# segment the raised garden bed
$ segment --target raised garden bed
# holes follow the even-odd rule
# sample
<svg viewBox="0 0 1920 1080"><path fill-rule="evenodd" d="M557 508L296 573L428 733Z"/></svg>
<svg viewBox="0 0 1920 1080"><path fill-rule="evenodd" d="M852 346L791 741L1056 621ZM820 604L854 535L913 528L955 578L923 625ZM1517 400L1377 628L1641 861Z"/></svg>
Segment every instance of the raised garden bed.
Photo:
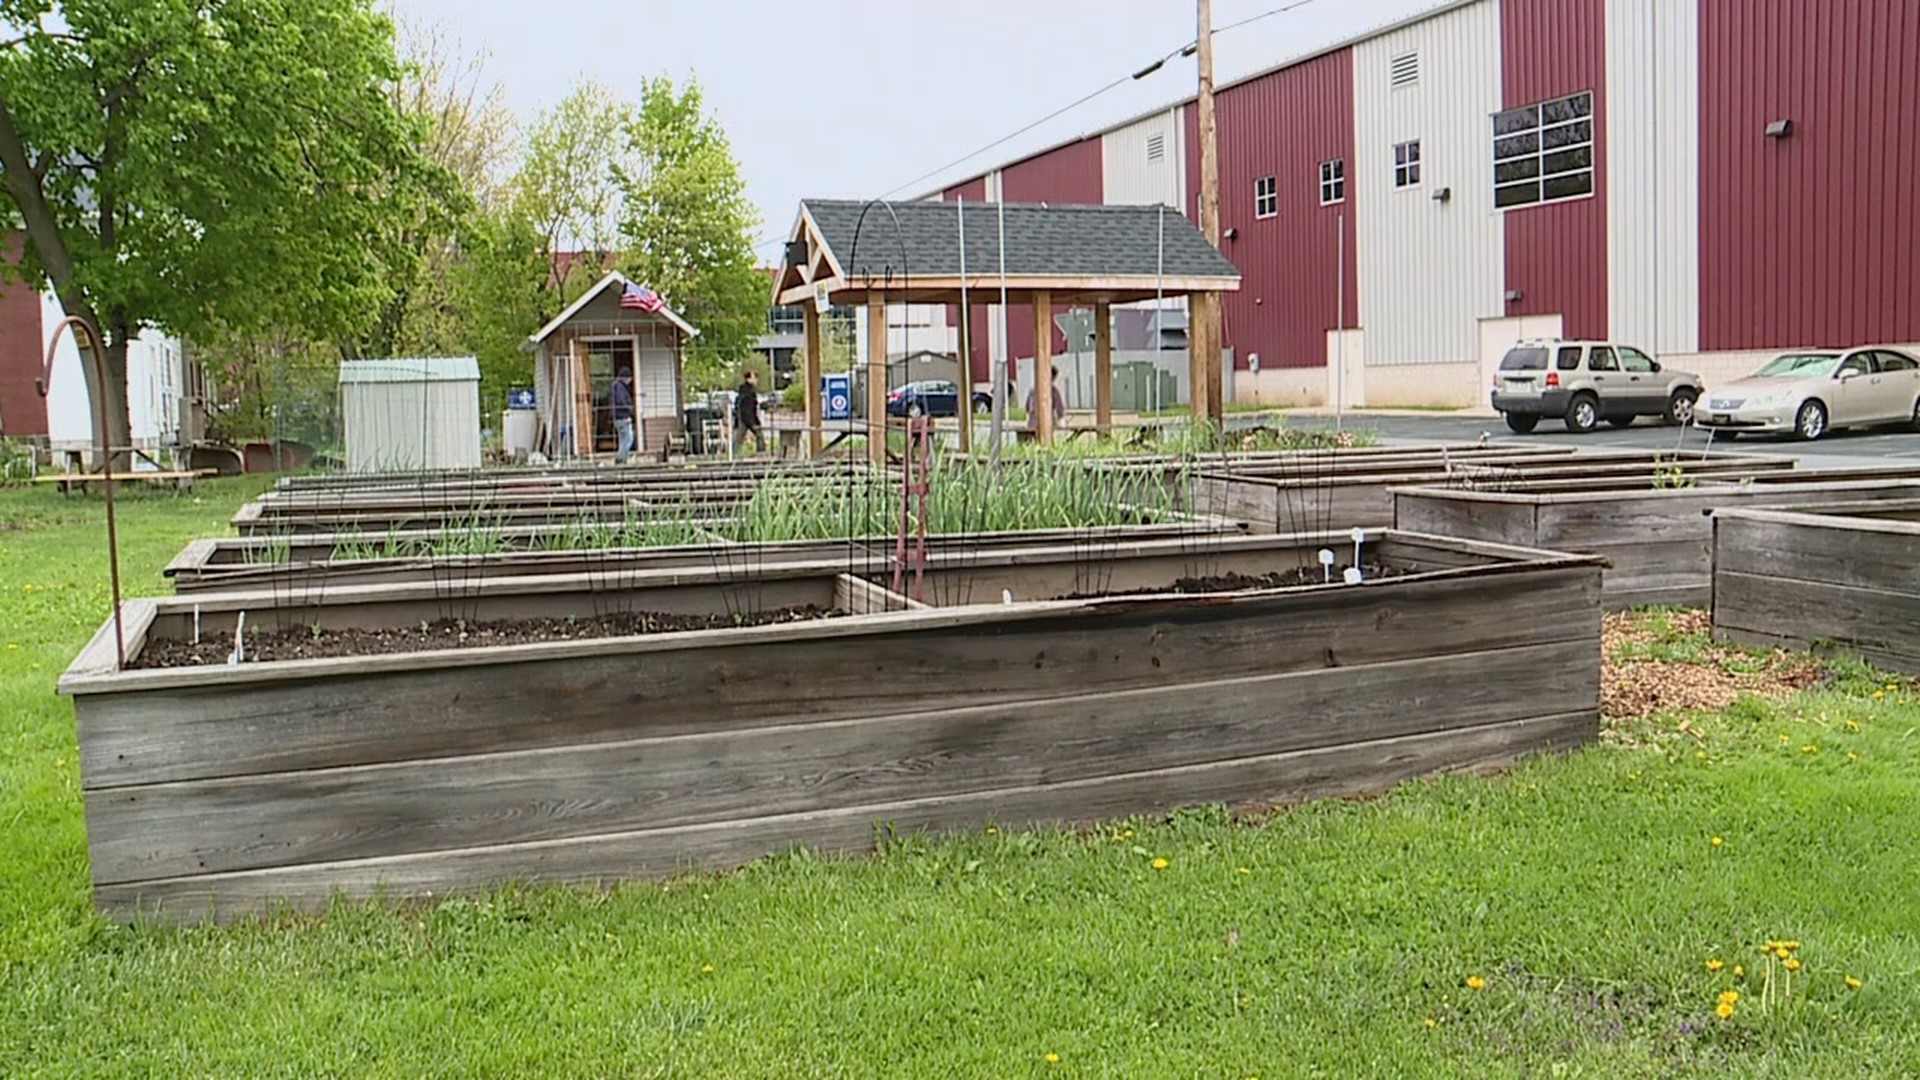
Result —
<svg viewBox="0 0 1920 1080"><path fill-rule="evenodd" d="M761 611L794 603L889 612L764 626L366 656L118 672L105 628L61 680L76 707L95 903L113 916L192 920L291 907L316 910L335 894L402 898L520 880L598 881L740 863L799 844L846 852L867 849L880 822L901 830L977 828L989 822L1086 822L1201 803L1263 803L1376 790L1413 775L1490 766L1593 739L1599 719L1599 564L1593 559L1389 534L1370 541L1405 573L1356 586L923 608L817 563L762 569ZM433 618L442 599L423 586L374 586L280 612L287 627L404 627ZM228 631L244 606L255 624L273 617L271 595L136 600L126 607L130 648L190 635L197 605L202 635ZM549 616L605 592L588 579L480 581L482 618ZM715 613L729 584L718 576L656 570L620 583L634 610ZM1108 554L1115 560L1178 558L1186 541L1167 539ZM1292 566L1299 544L1269 538L1267 565Z"/></svg>
<svg viewBox="0 0 1920 1080"><path fill-rule="evenodd" d="M1281 467L1200 471L1194 480L1192 501L1196 510L1248 522L1255 531L1304 532L1333 528L1386 526L1394 521L1392 488L1433 484L1470 490L1507 489L1527 480L1652 481L1657 474L1685 479L1724 476L1735 478L1792 470L1792 459L1728 454L1691 454L1682 459L1666 453L1580 453L1572 456L1498 453L1470 457L1437 454L1410 460L1371 463L1315 462L1303 458Z"/></svg>
<svg viewBox="0 0 1920 1080"><path fill-rule="evenodd" d="M1712 516L1712 591L1713 627L1716 638L1747 645L1804 648L1833 647L1856 654L1885 669L1920 676L1920 498L1874 504L1859 502L1812 504L1789 510L1738 508L1716 510Z"/></svg>
<svg viewBox="0 0 1920 1080"><path fill-rule="evenodd" d="M1712 593L1712 524L1705 514L1719 508L1829 502L1839 499L1874 500L1911 498L1920 493L1920 469L1862 471L1807 470L1757 477L1751 482L1656 488L1647 480L1602 486L1591 480L1569 487L1545 483L1503 492L1477 492L1436 488L1394 489L1394 523L1399 528L1472 539L1599 555L1608 559L1605 602L1609 610L1648 605L1705 606Z"/></svg>

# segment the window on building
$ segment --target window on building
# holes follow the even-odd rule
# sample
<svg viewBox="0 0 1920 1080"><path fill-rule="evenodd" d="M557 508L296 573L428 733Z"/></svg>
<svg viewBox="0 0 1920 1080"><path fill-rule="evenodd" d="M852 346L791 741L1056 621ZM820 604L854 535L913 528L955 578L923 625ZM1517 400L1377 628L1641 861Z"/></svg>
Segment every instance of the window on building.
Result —
<svg viewBox="0 0 1920 1080"><path fill-rule="evenodd" d="M788 333L804 333L805 317L803 308L792 306L781 306L769 309L768 318L770 331L777 334Z"/></svg>
<svg viewBox="0 0 1920 1080"><path fill-rule="evenodd" d="M1163 159L1165 150L1164 134L1156 133L1148 136L1145 146L1146 158L1149 162L1159 161Z"/></svg>
<svg viewBox="0 0 1920 1080"><path fill-rule="evenodd" d="M1417 52L1409 52L1391 57L1389 68L1390 86L1395 89L1417 85L1419 78L1419 57Z"/></svg>
<svg viewBox="0 0 1920 1080"><path fill-rule="evenodd" d="M1496 208L1513 208L1592 195L1594 187L1593 93L1581 93L1501 113L1493 117L1493 137Z"/></svg>
<svg viewBox="0 0 1920 1080"><path fill-rule="evenodd" d="M1417 186L1421 183L1421 143L1416 140L1394 145L1394 187L1405 188Z"/></svg>
<svg viewBox="0 0 1920 1080"><path fill-rule="evenodd" d="M1277 178L1271 175L1255 179L1255 213L1257 218L1269 218L1277 215Z"/></svg>
<svg viewBox="0 0 1920 1080"><path fill-rule="evenodd" d="M1346 185L1344 159L1334 159L1320 163L1320 202L1322 206L1344 202Z"/></svg>

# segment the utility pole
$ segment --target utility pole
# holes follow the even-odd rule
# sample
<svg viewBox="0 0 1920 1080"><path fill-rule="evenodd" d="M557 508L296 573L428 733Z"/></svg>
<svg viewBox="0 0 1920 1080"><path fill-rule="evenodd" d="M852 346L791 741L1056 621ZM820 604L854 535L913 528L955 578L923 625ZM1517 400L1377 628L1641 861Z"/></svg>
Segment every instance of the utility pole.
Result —
<svg viewBox="0 0 1920 1080"><path fill-rule="evenodd" d="M1199 223L1206 240L1218 249L1220 242L1220 203L1214 91L1213 36L1210 0L1197 0L1197 63L1198 73L1197 116L1200 147L1200 178ZM1221 354L1223 346L1218 293L1196 293L1190 297L1190 347L1197 356L1189 366L1193 377L1194 414L1204 415L1217 425L1223 420Z"/></svg>

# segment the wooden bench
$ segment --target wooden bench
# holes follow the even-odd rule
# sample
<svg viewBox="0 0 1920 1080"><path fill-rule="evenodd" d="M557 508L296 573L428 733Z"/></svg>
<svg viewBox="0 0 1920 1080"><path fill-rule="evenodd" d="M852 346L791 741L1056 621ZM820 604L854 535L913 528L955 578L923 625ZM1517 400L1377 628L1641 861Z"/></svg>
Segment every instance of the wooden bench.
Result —
<svg viewBox="0 0 1920 1080"><path fill-rule="evenodd" d="M159 485L171 484L179 491L190 490L198 478L217 474L215 469L170 471L139 471L114 474L113 479L116 483L133 481ZM107 477L98 473L58 473L35 477L35 483L53 483L63 496L76 489L85 492L91 483L103 483Z"/></svg>

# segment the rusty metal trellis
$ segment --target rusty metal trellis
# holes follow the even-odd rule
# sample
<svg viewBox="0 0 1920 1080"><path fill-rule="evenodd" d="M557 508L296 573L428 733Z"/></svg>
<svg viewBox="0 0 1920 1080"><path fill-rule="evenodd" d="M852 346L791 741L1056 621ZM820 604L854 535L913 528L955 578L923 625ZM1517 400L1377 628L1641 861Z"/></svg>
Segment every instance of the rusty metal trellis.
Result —
<svg viewBox="0 0 1920 1080"><path fill-rule="evenodd" d="M61 334L71 326L78 346L80 337L85 339L85 351L91 356L96 377L97 442L102 451L101 474L105 507L112 605L112 616L118 669L125 669L127 660L122 615L122 600L115 511L112 438L107 405L108 374L101 335L95 326L83 316L67 315L56 324L49 338L42 374L35 382L36 393L44 399L49 395L57 347Z"/></svg>

